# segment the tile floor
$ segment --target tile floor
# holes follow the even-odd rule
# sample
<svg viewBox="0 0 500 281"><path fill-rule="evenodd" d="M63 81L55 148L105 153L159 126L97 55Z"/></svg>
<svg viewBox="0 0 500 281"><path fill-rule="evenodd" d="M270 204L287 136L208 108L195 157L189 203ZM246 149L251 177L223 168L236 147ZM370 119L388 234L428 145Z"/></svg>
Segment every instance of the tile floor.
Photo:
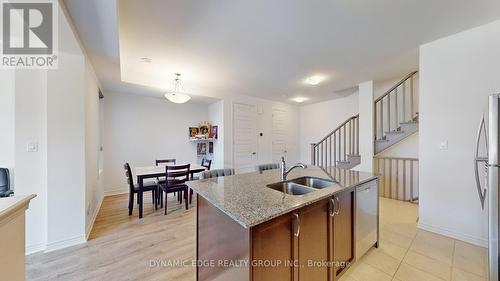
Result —
<svg viewBox="0 0 500 281"><path fill-rule="evenodd" d="M352 266L341 279L341 281L473 281L487 281L487 249L422 230L417 229L418 206L410 203L381 198L380 211L380 247L371 249L363 258Z"/></svg>

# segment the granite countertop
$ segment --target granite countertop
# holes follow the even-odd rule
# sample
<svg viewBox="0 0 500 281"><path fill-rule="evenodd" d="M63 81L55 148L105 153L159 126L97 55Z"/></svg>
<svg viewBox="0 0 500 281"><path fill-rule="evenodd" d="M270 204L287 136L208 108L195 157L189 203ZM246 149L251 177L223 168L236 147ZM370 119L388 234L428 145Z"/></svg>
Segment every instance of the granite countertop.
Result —
<svg viewBox="0 0 500 281"><path fill-rule="evenodd" d="M296 168L287 176L288 180L305 176L309 176L335 180L337 184L299 196L289 195L265 186L269 184L280 182L280 173L279 169L228 176L187 182L188 186L198 194L244 227L249 228L294 210L326 198L336 193L353 187L376 178L377 176L369 173L331 168L324 170L315 166L308 166L307 169Z"/></svg>

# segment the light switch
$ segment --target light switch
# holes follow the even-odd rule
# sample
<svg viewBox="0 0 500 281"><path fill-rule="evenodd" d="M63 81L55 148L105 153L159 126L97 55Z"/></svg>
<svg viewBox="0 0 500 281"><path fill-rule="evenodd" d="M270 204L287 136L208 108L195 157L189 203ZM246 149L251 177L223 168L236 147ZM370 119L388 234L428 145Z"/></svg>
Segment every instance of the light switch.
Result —
<svg viewBox="0 0 500 281"><path fill-rule="evenodd" d="M444 142L443 140L440 144L440 150L448 150L448 142L446 139Z"/></svg>
<svg viewBox="0 0 500 281"><path fill-rule="evenodd" d="M27 152L38 152L38 143L35 141L31 141L27 142Z"/></svg>

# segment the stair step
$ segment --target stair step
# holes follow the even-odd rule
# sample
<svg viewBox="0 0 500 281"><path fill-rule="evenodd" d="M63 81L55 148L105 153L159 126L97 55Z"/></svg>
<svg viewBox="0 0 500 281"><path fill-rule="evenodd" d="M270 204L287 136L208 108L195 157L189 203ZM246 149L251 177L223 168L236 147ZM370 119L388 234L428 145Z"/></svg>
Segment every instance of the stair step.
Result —
<svg viewBox="0 0 500 281"><path fill-rule="evenodd" d="M360 157L360 155L358 154L347 154L347 157Z"/></svg>
<svg viewBox="0 0 500 281"><path fill-rule="evenodd" d="M406 121L404 122L400 122L400 124L418 124L418 121Z"/></svg>
<svg viewBox="0 0 500 281"><path fill-rule="evenodd" d="M402 134L405 132L399 129L401 128L398 128L398 130L390 131L386 131L385 134Z"/></svg>
<svg viewBox="0 0 500 281"><path fill-rule="evenodd" d="M389 142L389 140L387 139L379 139L375 141L379 143L385 142Z"/></svg>

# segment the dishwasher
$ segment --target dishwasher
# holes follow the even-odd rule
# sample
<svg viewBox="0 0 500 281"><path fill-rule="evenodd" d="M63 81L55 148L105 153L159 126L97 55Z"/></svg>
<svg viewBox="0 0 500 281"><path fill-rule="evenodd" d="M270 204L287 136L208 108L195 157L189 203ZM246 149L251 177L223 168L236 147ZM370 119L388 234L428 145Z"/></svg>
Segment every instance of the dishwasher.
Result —
<svg viewBox="0 0 500 281"><path fill-rule="evenodd" d="M359 260L369 249L375 245L378 245L378 217L379 213L378 198L378 180L373 180L361 185L356 188L356 230L356 244L355 248L356 254L356 259Z"/></svg>

